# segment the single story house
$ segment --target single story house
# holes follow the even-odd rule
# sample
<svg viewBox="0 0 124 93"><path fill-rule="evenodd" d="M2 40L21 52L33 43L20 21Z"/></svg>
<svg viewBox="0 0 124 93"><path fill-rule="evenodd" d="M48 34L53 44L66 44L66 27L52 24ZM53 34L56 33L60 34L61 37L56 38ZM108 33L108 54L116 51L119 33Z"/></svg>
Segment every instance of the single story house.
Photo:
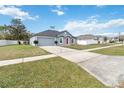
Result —
<svg viewBox="0 0 124 93"><path fill-rule="evenodd" d="M34 46L35 46L34 41L37 40L38 42L37 46L53 46L57 45L62 46L66 45L75 44L76 42L76 37L72 36L68 31L61 31L61 32L54 30L47 30L36 34L31 38L30 39L30 44Z"/></svg>
<svg viewBox="0 0 124 93"><path fill-rule="evenodd" d="M99 36L101 35L97 36L98 43L100 44L109 43L113 38L105 36Z"/></svg>
<svg viewBox="0 0 124 93"><path fill-rule="evenodd" d="M93 35L88 34L86 35L81 35L77 37L77 44L82 45L97 44L98 44L98 42L97 37Z"/></svg>

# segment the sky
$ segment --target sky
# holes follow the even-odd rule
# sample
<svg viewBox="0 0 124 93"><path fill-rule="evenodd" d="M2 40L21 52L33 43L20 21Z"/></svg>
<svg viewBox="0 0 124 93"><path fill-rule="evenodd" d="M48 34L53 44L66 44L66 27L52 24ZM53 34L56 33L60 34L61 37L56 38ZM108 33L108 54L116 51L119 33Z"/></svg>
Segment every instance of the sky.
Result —
<svg viewBox="0 0 124 93"><path fill-rule="evenodd" d="M75 36L87 34L101 35L114 36L120 34L118 33L124 34L124 7L123 5L119 6L120 5L112 6L94 5L63 5L65 6L60 5L54 6L56 5L51 5L47 6L43 5L35 5L19 6L11 5L9 6L0 6L0 25L4 25L5 24L9 25L11 21L12 18L18 18L22 20L22 21L26 26L28 31L35 33L42 32L42 31L50 29L50 26L55 26L55 29L59 31L67 30L68 31L73 35Z"/></svg>

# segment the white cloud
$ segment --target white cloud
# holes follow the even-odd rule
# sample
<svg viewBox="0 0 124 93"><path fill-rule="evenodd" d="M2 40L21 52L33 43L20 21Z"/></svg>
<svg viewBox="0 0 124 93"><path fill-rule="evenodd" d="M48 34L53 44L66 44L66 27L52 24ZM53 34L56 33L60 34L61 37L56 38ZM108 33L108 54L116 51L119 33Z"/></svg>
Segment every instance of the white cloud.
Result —
<svg viewBox="0 0 124 93"><path fill-rule="evenodd" d="M60 10L52 10L53 13L54 11L57 15L61 16L59 15L64 15L64 12Z"/></svg>
<svg viewBox="0 0 124 93"><path fill-rule="evenodd" d="M107 36L111 37L118 36L120 34L118 33L111 33L107 32L109 33L105 33L95 34L98 35Z"/></svg>
<svg viewBox="0 0 124 93"><path fill-rule="evenodd" d="M124 35L124 32L118 33L120 32L116 33L118 32L113 33L115 32L111 33L113 32L108 33L110 32L106 33L97 34L95 35L100 35L104 36L113 37L121 35Z"/></svg>
<svg viewBox="0 0 124 93"><path fill-rule="evenodd" d="M89 19L95 19L100 17L100 15L95 14L97 15L93 15L89 17L87 18Z"/></svg>
<svg viewBox="0 0 124 93"><path fill-rule="evenodd" d="M105 7L105 5L96 5L96 7L101 8Z"/></svg>
<svg viewBox="0 0 124 93"><path fill-rule="evenodd" d="M64 30L66 30L70 31L75 35L85 34L94 33L100 33L105 30L112 29L116 27L124 26L124 19L115 19L109 20L106 22L99 22L97 19L93 18L89 17L91 18L89 18L85 20L72 21L66 22L68 23L64 26Z"/></svg>
<svg viewBox="0 0 124 93"><path fill-rule="evenodd" d="M19 8L15 6L0 6L0 14L10 16L14 18L18 18L24 20L28 19L30 20L34 20L39 17L37 16L32 17L28 12L23 11Z"/></svg>
<svg viewBox="0 0 124 93"><path fill-rule="evenodd" d="M60 5L55 6L59 9L61 9L62 6Z"/></svg>
<svg viewBox="0 0 124 93"><path fill-rule="evenodd" d="M38 14L36 17L35 15L35 18L39 18Z"/></svg>
<svg viewBox="0 0 124 93"><path fill-rule="evenodd" d="M57 5L56 8L57 9L50 10L55 13L59 16L64 15L66 13L62 10L62 6L61 5Z"/></svg>

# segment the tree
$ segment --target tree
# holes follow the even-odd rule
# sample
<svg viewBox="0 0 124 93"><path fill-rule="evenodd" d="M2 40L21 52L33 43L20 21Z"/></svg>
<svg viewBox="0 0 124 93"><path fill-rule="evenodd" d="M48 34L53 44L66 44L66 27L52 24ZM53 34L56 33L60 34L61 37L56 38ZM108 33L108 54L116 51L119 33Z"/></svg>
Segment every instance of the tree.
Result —
<svg viewBox="0 0 124 93"><path fill-rule="evenodd" d="M0 26L0 39L5 39L6 26L5 24L4 26Z"/></svg>
<svg viewBox="0 0 124 93"><path fill-rule="evenodd" d="M3 31L5 28L5 26L0 26L0 31Z"/></svg>
<svg viewBox="0 0 124 93"><path fill-rule="evenodd" d="M3 37L2 34L3 30L3 26L0 26L0 39L4 38Z"/></svg>
<svg viewBox="0 0 124 93"><path fill-rule="evenodd" d="M105 43L107 41L107 37L105 35L104 40Z"/></svg>
<svg viewBox="0 0 124 93"><path fill-rule="evenodd" d="M9 32L12 38L10 39L19 40L17 41L24 40L29 40L30 35L29 31L27 31L25 26L22 22L21 19L12 19L11 21L11 25L7 26L9 27Z"/></svg>

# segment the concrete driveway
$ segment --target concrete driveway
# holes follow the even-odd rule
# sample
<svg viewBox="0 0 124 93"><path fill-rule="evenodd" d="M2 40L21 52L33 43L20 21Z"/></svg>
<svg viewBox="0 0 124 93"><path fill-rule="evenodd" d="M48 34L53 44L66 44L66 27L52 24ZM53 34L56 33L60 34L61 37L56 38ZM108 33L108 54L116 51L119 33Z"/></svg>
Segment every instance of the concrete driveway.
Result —
<svg viewBox="0 0 124 93"><path fill-rule="evenodd" d="M77 64L88 72L95 77L104 84L108 86L110 86L114 87L118 85L118 82L120 82L124 80L124 57L122 56L110 56L98 54L84 51L76 50L62 47L56 46L43 46L45 47L40 47L42 48L49 52L66 59Z"/></svg>
<svg viewBox="0 0 124 93"><path fill-rule="evenodd" d="M45 46L41 47L41 48L49 52L61 57L66 59L72 62L78 63L79 62L85 61L86 60L91 59L100 55L100 54L93 53L89 52L84 52L73 49L66 48L57 46Z"/></svg>
<svg viewBox="0 0 124 93"><path fill-rule="evenodd" d="M87 71L94 76L99 80L103 82L105 85L115 87L117 86L119 82L124 81L124 57L110 56L103 55L101 56L100 56L96 58L92 59L82 62L78 63L78 65L79 65Z"/></svg>

